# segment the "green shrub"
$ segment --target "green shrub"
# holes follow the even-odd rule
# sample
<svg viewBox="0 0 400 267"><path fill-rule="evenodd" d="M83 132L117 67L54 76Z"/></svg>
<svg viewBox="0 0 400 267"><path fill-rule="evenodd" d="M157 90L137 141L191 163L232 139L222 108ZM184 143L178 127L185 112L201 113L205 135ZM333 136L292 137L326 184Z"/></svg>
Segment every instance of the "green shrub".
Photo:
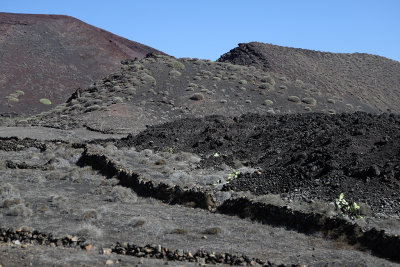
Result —
<svg viewBox="0 0 400 267"><path fill-rule="evenodd" d="M275 81L272 77L268 76L263 77L261 78L261 82L270 84L274 86L275 85Z"/></svg>
<svg viewBox="0 0 400 267"><path fill-rule="evenodd" d="M95 111L100 109L102 108L98 105L92 105L94 106L89 106L86 110L86 112L90 112Z"/></svg>
<svg viewBox="0 0 400 267"><path fill-rule="evenodd" d="M185 65L183 63L176 61L172 61L174 62L170 62L168 65L173 68L176 69L181 69L181 70L185 69Z"/></svg>
<svg viewBox="0 0 400 267"><path fill-rule="evenodd" d="M300 102L300 98L296 96L290 96L289 95L288 100L292 102L299 103Z"/></svg>
<svg viewBox="0 0 400 267"><path fill-rule="evenodd" d="M270 91L274 89L274 85L273 85L269 83L264 83L260 85L259 88L262 89L266 89Z"/></svg>
<svg viewBox="0 0 400 267"><path fill-rule="evenodd" d="M265 102L264 103L267 105L273 105L274 102L271 100L267 99L263 101Z"/></svg>
<svg viewBox="0 0 400 267"><path fill-rule="evenodd" d="M180 77L181 76L181 72L178 71L174 69L170 71L169 74L171 77L176 78Z"/></svg>
<svg viewBox="0 0 400 267"><path fill-rule="evenodd" d="M317 100L315 98L307 97L306 97L302 99L302 102L306 104L314 106L315 104L316 106Z"/></svg>
<svg viewBox="0 0 400 267"><path fill-rule="evenodd" d="M193 88L197 88L199 86L197 84L193 83L189 83L189 85L188 86Z"/></svg>
<svg viewBox="0 0 400 267"><path fill-rule="evenodd" d="M50 100L45 98L43 98L39 100L40 102L41 103L45 105L51 105L52 104Z"/></svg>
<svg viewBox="0 0 400 267"><path fill-rule="evenodd" d="M240 80L239 83L243 85L246 85L247 84L247 80Z"/></svg>
<svg viewBox="0 0 400 267"><path fill-rule="evenodd" d="M19 99L18 98L9 96L10 97L7 97L8 100L14 102L19 102Z"/></svg>
<svg viewBox="0 0 400 267"><path fill-rule="evenodd" d="M136 63L135 64L134 63L132 67L136 70L143 70L144 69L143 65Z"/></svg>
<svg viewBox="0 0 400 267"><path fill-rule="evenodd" d="M123 102L123 98L116 96L112 98L112 102L115 103L122 103Z"/></svg>
<svg viewBox="0 0 400 267"><path fill-rule="evenodd" d="M24 91L20 90L18 90L16 91L17 95L21 96L25 94Z"/></svg>
<svg viewBox="0 0 400 267"><path fill-rule="evenodd" d="M151 85L156 85L156 79L152 76L146 73L143 73L140 78L141 78L142 81L146 83L153 84Z"/></svg>
<svg viewBox="0 0 400 267"><path fill-rule="evenodd" d="M129 87L125 89L126 93L130 95L132 95L136 94L136 88L132 87Z"/></svg>
<svg viewBox="0 0 400 267"><path fill-rule="evenodd" d="M287 88L287 86L286 85L282 85L278 87L281 89L284 90L288 89Z"/></svg>
<svg viewBox="0 0 400 267"><path fill-rule="evenodd" d="M327 99L327 102L333 104L335 104L336 101L333 99Z"/></svg>
<svg viewBox="0 0 400 267"><path fill-rule="evenodd" d="M340 212L340 215L347 215L351 217L349 218L361 218L360 211L360 206L355 202L354 202L351 204L344 199L344 195L345 194L341 193L338 198L334 201L336 209Z"/></svg>
<svg viewBox="0 0 400 267"><path fill-rule="evenodd" d="M275 115L275 111L272 109L270 109L266 112L273 115L274 113Z"/></svg>

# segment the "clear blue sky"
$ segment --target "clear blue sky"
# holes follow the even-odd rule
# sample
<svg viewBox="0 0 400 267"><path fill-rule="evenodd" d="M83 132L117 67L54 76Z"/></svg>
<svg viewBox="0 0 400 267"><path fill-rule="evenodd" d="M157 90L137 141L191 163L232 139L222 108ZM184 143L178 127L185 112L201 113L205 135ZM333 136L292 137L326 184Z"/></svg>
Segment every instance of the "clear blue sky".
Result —
<svg viewBox="0 0 400 267"><path fill-rule="evenodd" d="M4 12L70 15L83 21L127 38L153 47L176 57L194 57L215 60L222 54L237 46L238 43L256 41L286 46L333 52L362 52L380 55L400 61L400 0L240 0L144 0L140 1L130 0L98 1L86 0L0 0L0 11Z"/></svg>

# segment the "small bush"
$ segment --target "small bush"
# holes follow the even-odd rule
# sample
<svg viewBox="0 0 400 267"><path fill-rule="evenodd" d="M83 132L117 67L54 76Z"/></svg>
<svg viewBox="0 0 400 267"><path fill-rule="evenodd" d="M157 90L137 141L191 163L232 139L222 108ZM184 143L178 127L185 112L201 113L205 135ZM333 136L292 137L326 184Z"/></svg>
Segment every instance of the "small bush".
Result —
<svg viewBox="0 0 400 267"><path fill-rule="evenodd" d="M132 66L134 70L138 71L139 70L143 70L144 69L143 65L136 63L134 64L132 65L134 66Z"/></svg>
<svg viewBox="0 0 400 267"><path fill-rule="evenodd" d="M221 228L217 227L213 227L211 228L206 229L201 233L203 234L212 235L216 235L222 232Z"/></svg>
<svg viewBox="0 0 400 267"><path fill-rule="evenodd" d="M117 85L115 86L114 86L109 90L112 92L116 91L114 92L120 92L121 91L121 87Z"/></svg>
<svg viewBox="0 0 400 267"><path fill-rule="evenodd" d="M15 97L10 97L12 96L6 98L8 99L8 100L12 102L19 102L19 99Z"/></svg>
<svg viewBox="0 0 400 267"><path fill-rule="evenodd" d="M111 194L111 196L108 200L113 202L132 203L136 203L138 199L136 194L129 188L117 185L118 186L113 187Z"/></svg>
<svg viewBox="0 0 400 267"><path fill-rule="evenodd" d="M39 100L40 102L41 103L45 105L51 105L52 104L50 100L48 99L43 98Z"/></svg>
<svg viewBox="0 0 400 267"><path fill-rule="evenodd" d="M267 113L272 114L272 115L276 113L275 112L273 109L271 109L267 111Z"/></svg>
<svg viewBox="0 0 400 267"><path fill-rule="evenodd" d="M135 95L136 93L136 88L132 87L129 87L125 89L125 92L130 95Z"/></svg>
<svg viewBox="0 0 400 267"><path fill-rule="evenodd" d="M142 73L141 79L143 82L148 83L154 85L156 85L156 79L152 76L146 73L144 73L143 75Z"/></svg>
<svg viewBox="0 0 400 267"><path fill-rule="evenodd" d="M314 106L315 104L316 106L317 100L315 98L307 97L305 98L303 98L302 101L303 103Z"/></svg>
<svg viewBox="0 0 400 267"><path fill-rule="evenodd" d="M169 74L171 77L176 78L180 77L182 75L181 72L178 71L174 69L170 71Z"/></svg>
<svg viewBox="0 0 400 267"><path fill-rule="evenodd" d="M340 213L340 215L349 215L351 219L352 218L359 218L361 217L360 212L360 206L355 202L354 202L351 204L344 199L344 195L342 192L339 196L339 198L335 199L334 204L335 202L335 206Z"/></svg>
<svg viewBox="0 0 400 267"><path fill-rule="evenodd" d="M14 199L5 199L3 202L3 203L2 207L7 208L12 207L10 206L16 205L21 203L21 199L17 198L12 198Z"/></svg>
<svg viewBox="0 0 400 267"><path fill-rule="evenodd" d="M246 85L247 83L247 81L245 80L240 80L239 83L243 85Z"/></svg>
<svg viewBox="0 0 400 267"><path fill-rule="evenodd" d="M292 102L299 103L300 102L300 98L296 96L290 96L289 95L288 100Z"/></svg>
<svg viewBox="0 0 400 267"><path fill-rule="evenodd" d="M12 184L7 183L0 186L0 196L19 196L19 190L15 188Z"/></svg>
<svg viewBox="0 0 400 267"><path fill-rule="evenodd" d="M181 70L185 69L185 65L183 63L176 61L172 61L174 62L169 63L169 66L175 69L181 69Z"/></svg>
<svg viewBox="0 0 400 267"><path fill-rule="evenodd" d="M31 209L27 207L23 204L17 204L19 205L12 206L9 210L7 214L7 215L11 216L15 216L28 217L32 215L33 213Z"/></svg>
<svg viewBox="0 0 400 267"><path fill-rule="evenodd" d="M269 83L264 83L259 86L260 89L264 89L265 91L265 89L270 91L274 89L274 85L273 85Z"/></svg>
<svg viewBox="0 0 400 267"><path fill-rule="evenodd" d="M266 83L267 83L273 86L275 85L275 81L272 77L268 76L264 76L266 77L261 78L261 82Z"/></svg>
<svg viewBox="0 0 400 267"><path fill-rule="evenodd" d="M288 89L287 88L287 86L286 85L282 85L278 87L281 89L284 90Z"/></svg>
<svg viewBox="0 0 400 267"><path fill-rule="evenodd" d="M267 99L268 100L264 100L264 103L267 105L272 105L275 103L271 100Z"/></svg>
<svg viewBox="0 0 400 267"><path fill-rule="evenodd" d="M95 111L100 109L102 108L98 105L92 105L94 106L90 106L84 111L86 112L90 112Z"/></svg>
<svg viewBox="0 0 400 267"><path fill-rule="evenodd" d="M20 96L25 95L24 91L20 90L18 90L17 89L16 94Z"/></svg>
<svg viewBox="0 0 400 267"><path fill-rule="evenodd" d="M143 220L137 220L135 224L134 225L135 228L142 227L143 227L146 222Z"/></svg>
<svg viewBox="0 0 400 267"><path fill-rule="evenodd" d="M122 103L123 102L123 98L121 97L116 96L112 98L112 102L115 103Z"/></svg>
<svg viewBox="0 0 400 267"><path fill-rule="evenodd" d="M86 220L95 220L99 218L99 213L98 215L97 211L93 210L87 210L89 211L85 211L83 215L83 219Z"/></svg>
<svg viewBox="0 0 400 267"><path fill-rule="evenodd" d="M203 100L204 100L204 95L200 93L196 93L194 94L189 98L192 100L198 101Z"/></svg>
<svg viewBox="0 0 400 267"><path fill-rule="evenodd" d="M333 104L335 104L337 102L333 99L327 99L327 102Z"/></svg>

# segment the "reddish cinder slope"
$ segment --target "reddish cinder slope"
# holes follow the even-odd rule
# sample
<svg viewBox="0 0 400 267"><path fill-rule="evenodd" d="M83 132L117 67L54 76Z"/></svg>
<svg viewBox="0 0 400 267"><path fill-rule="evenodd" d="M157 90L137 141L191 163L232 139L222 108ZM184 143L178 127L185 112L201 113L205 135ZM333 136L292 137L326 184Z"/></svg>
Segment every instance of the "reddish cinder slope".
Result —
<svg viewBox="0 0 400 267"><path fill-rule="evenodd" d="M90 83L105 76L110 73L119 69L121 60L128 58L142 58L148 53L161 53L153 48L134 42L87 24L77 19L68 16L54 15L41 15L0 13L0 113L32 114L47 110L55 105L64 102L79 87L85 87ZM52 104L47 106L39 101L44 98L50 100Z"/></svg>

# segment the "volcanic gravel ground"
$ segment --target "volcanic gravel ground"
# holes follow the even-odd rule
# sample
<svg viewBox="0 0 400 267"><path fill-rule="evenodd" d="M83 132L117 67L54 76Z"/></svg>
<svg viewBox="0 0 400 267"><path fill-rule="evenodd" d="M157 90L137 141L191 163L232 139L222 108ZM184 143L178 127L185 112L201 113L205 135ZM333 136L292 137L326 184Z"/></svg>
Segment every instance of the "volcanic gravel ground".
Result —
<svg viewBox="0 0 400 267"><path fill-rule="evenodd" d="M81 264L95 265L104 264L107 259L129 265L137 260L128 259L123 255L118 257L114 254L108 256L96 255L100 249L112 247L117 242L139 244L159 244L173 250L188 250L194 252L201 250L244 255L278 263L293 264L301 264L305 263L309 266L318 266L326 264L333 266L352 266L356 265L391 266L396 264L373 256L367 252L358 251L345 243L325 239L317 235L307 235L285 229L234 217L178 205L168 205L152 198L141 198L128 188L121 186L115 178L109 178L98 173L88 166L80 167L76 165L83 149L77 149L70 145L57 142L48 142L45 151L32 147L12 152L0 151L2 162L9 161L26 164L26 168L10 168L8 164L0 163L0 178L2 182L0 189L0 220L2 229L12 228L30 229L53 234L54 237L73 235L78 238L82 238L93 247L91 251L85 251L78 248L68 248L40 245L34 242L20 243L12 235L9 241L1 239L4 243L0 248L0 259L5 266L15 266L33 263L39 265L48 266L51 257L56 266L64 264L70 265ZM161 265L160 261L143 260L144 264ZM173 168L179 168L179 162L165 160ZM128 150L124 152L125 157L132 155L140 159L138 154ZM32 168L28 166L44 166L47 168ZM185 261L182 265L190 265ZM143 155L142 161L147 157Z"/></svg>
<svg viewBox="0 0 400 267"><path fill-rule="evenodd" d="M358 112L359 113L330 115L320 114L297 114L276 116L249 114L238 117L211 116L197 119L184 119L149 128L137 136L129 136L115 144L120 147L133 145L140 149L150 148L156 150L172 149L196 153L202 156L201 166L219 168L223 163L235 168L245 165L260 169L250 174L242 174L229 184L224 185L225 190L250 191L255 194L278 193L285 197L307 200L319 199L331 201L343 193L348 200L365 203L362 207L366 214L371 207L374 216L398 215L400 211L400 197L398 196L400 181L399 130L400 116L391 114L374 115Z"/></svg>

